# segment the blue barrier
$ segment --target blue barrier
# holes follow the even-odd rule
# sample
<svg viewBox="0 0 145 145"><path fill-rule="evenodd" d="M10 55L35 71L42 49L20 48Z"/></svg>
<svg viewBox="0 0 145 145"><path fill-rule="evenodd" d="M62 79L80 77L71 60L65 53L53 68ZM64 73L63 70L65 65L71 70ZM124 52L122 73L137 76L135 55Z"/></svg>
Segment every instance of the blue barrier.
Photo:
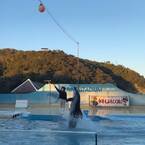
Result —
<svg viewBox="0 0 145 145"><path fill-rule="evenodd" d="M17 102L15 101L17 100L28 100L30 104L31 103L41 103L39 104L44 103L49 103L49 96L50 98L51 97L51 102L56 102L58 95L56 92L51 92L51 95L50 97L50 93L50 92L33 92L33 93L17 94L11 94L13 93L9 94L0 94L0 103L11 103L9 104Z"/></svg>

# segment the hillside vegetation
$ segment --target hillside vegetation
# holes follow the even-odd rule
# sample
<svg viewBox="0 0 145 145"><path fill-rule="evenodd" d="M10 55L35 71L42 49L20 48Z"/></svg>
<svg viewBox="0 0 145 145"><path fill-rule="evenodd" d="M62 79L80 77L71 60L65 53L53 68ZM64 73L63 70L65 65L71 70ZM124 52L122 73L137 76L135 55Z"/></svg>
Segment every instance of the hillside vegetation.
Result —
<svg viewBox="0 0 145 145"><path fill-rule="evenodd" d="M79 64L79 70L77 70L77 62L78 58L67 54L62 51L58 50L52 51L20 51L13 49L1 49L0 52L0 93L5 92L3 93L9 92L28 78L34 81L44 83L44 80L51 80L55 83L77 83L78 78L80 79L80 83L87 83L91 84L98 83L112 83L116 85L120 88L129 92L141 93L145 92L144 87L145 89L145 78L134 71L121 65L115 65L108 62L104 63L101 63L93 61L83 59L79 59L80 63Z"/></svg>

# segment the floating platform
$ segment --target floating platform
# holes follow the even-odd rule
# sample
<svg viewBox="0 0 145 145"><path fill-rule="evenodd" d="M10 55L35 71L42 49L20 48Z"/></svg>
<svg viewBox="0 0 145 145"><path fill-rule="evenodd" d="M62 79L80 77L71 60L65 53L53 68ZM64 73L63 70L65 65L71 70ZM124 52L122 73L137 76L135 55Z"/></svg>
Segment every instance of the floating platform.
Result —
<svg viewBox="0 0 145 145"><path fill-rule="evenodd" d="M22 113L23 112L15 111L0 111L0 119L5 119L14 118L21 115Z"/></svg>
<svg viewBox="0 0 145 145"><path fill-rule="evenodd" d="M22 117L23 119L34 120L49 121L57 122L59 121L63 121L66 119L62 117L64 116L58 115L38 115L34 114L30 114L28 115L22 115Z"/></svg>

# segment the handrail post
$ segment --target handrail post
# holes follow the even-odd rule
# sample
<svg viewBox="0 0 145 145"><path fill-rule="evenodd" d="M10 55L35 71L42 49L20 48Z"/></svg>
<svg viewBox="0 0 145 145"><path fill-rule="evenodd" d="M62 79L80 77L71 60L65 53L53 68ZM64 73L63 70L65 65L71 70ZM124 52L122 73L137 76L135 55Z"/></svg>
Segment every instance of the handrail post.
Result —
<svg viewBox="0 0 145 145"><path fill-rule="evenodd" d="M97 137L98 137L96 132L95 135L95 145L97 145Z"/></svg>

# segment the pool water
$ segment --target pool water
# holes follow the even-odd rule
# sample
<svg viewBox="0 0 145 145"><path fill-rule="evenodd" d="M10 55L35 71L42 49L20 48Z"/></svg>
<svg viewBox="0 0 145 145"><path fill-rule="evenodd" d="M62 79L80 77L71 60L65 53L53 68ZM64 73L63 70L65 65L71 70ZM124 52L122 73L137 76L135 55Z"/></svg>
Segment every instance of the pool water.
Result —
<svg viewBox="0 0 145 145"><path fill-rule="evenodd" d="M6 120L2 120L1 118L0 123L0 144L3 145L22 145L20 144L27 145L61 145L59 144L68 145L95 145L95 138L93 134L88 134L82 133L84 134L77 133L73 133L81 130L76 129L72 130L70 130L67 128L65 128L65 124L63 122L59 122L45 121L40 120L38 121L22 119ZM64 132L66 131L70 132L71 133ZM59 127L63 127L63 129L61 128Z"/></svg>
<svg viewBox="0 0 145 145"><path fill-rule="evenodd" d="M144 145L145 143L145 139L144 141L145 135L145 125L144 127L145 121L145 116L143 115L113 115L107 117L111 120L109 121L103 121L99 123L99 124L101 128L101 132L100 132L98 137L99 141L98 140L99 144L104 145L140 145Z"/></svg>
<svg viewBox="0 0 145 145"><path fill-rule="evenodd" d="M68 129L68 123L67 116L60 117L65 119L59 119L60 116L53 117L53 119L49 119L45 118L46 116L41 117L36 115L27 117L20 117L13 119L0 119L0 145L96 145L96 140L95 136L92 132L97 132L97 145L145 145L145 114L118 114L118 113L114 115L110 114L106 115L102 117L99 117L95 115L88 118L84 118L78 121L77 128L73 129Z"/></svg>

